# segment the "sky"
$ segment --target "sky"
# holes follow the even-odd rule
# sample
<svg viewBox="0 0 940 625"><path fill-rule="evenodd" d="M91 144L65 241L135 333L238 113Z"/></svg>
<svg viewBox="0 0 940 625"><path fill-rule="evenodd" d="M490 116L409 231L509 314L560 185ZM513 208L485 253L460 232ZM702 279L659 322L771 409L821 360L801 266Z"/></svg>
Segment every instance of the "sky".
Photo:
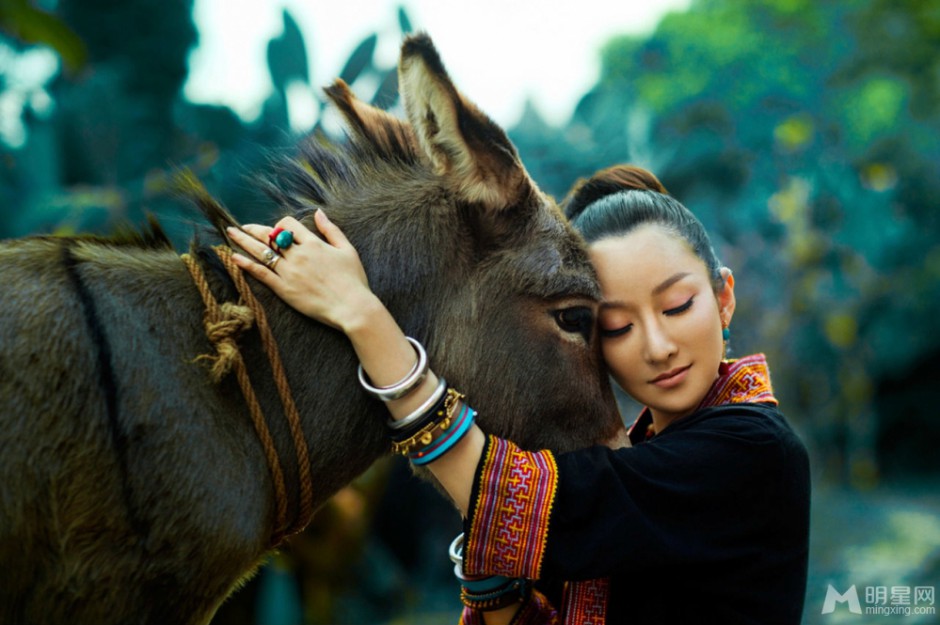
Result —
<svg viewBox="0 0 940 625"><path fill-rule="evenodd" d="M541 115L552 124L565 123L579 99L598 78L600 48L610 36L627 33L640 34L650 32L666 12L688 8L690 0L459 0L195 0L194 16L200 32L200 44L190 57L191 69L184 93L192 101L229 105L245 119L255 119L271 88L265 61L267 42L282 31L281 11L287 7L304 33L313 86L319 88L332 82L357 44L373 31L379 34L377 62L390 67L396 63L400 38L396 8L403 3L415 29L430 33L457 88L504 127L518 122L527 98L533 98ZM316 120L313 106L304 114L304 99L312 103L311 95L294 92L288 94L292 104L292 126L303 131Z"/></svg>

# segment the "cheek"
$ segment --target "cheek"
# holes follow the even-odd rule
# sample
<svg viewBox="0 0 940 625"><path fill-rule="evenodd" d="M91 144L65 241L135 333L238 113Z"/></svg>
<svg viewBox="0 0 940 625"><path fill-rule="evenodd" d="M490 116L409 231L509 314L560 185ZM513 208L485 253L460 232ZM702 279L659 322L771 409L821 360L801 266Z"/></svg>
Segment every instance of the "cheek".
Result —
<svg viewBox="0 0 940 625"><path fill-rule="evenodd" d="M717 307L710 303L699 307L698 309L681 319L685 330L684 334L698 344L711 344L716 341L721 342L721 324Z"/></svg>
<svg viewBox="0 0 940 625"><path fill-rule="evenodd" d="M718 333L721 334L721 320L718 314L718 309L714 300L710 299L700 303L696 301L697 306L693 306L689 313L676 318L684 324L686 329L698 333L710 333L713 329L718 328Z"/></svg>
<svg viewBox="0 0 940 625"><path fill-rule="evenodd" d="M626 390L631 386L631 374L638 375L642 370L642 363L638 361L639 357L635 349L630 346L627 341L602 341L601 349L603 357L610 374L619 385Z"/></svg>
<svg viewBox="0 0 940 625"><path fill-rule="evenodd" d="M619 365L618 351L614 343L606 340L601 340L601 351L603 359L609 370L616 375Z"/></svg>

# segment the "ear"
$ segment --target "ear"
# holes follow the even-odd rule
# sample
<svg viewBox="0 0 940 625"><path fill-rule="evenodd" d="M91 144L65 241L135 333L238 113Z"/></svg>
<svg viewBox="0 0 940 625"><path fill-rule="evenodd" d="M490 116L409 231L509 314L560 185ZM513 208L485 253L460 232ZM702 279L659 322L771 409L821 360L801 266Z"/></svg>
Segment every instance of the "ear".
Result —
<svg viewBox="0 0 940 625"><path fill-rule="evenodd" d="M720 270L724 285L717 295L717 299L719 307L719 312L720 318L724 327L729 326L735 309L736 302L734 292L734 278L730 269L723 266Z"/></svg>
<svg viewBox="0 0 940 625"><path fill-rule="evenodd" d="M344 80L338 79L332 85L324 90L327 96L343 115L357 142L367 144L383 155L405 157L407 161L417 158L418 150L414 134L408 126L397 118L378 108L368 105L357 98Z"/></svg>
<svg viewBox="0 0 940 625"><path fill-rule="evenodd" d="M482 204L487 210L498 211L516 204L536 188L520 163L517 152L504 131L458 92L451 81L430 38L425 33L407 38L402 47L399 69L399 85L406 113L422 150L431 163L436 174L448 178L459 198L467 202Z"/></svg>

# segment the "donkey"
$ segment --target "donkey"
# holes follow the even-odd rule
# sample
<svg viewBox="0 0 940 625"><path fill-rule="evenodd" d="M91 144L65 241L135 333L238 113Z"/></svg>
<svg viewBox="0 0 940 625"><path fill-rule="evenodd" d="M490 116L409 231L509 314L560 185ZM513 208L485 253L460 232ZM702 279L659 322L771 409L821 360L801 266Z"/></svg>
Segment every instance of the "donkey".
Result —
<svg viewBox="0 0 940 625"><path fill-rule="evenodd" d="M204 305L188 271L155 226L148 232L117 238L39 236L0 243L0 404L0 623L157 623L207 624L224 598L253 572L272 545L273 483L239 388L230 375L213 384L196 356L212 351L203 329ZM467 394L484 429L533 448L573 449L611 438L622 428L592 329L600 290L582 244L554 203L531 182L506 134L454 88L429 37L421 34L403 41L398 76L407 122L364 104L339 80L326 91L349 127L346 142L310 136L264 183L283 210L311 224L311 209L321 206L358 248L372 286L407 332L426 344L434 369ZM354 353L343 335L296 313L258 283L252 285L276 338L301 419L318 506L388 451L384 407L358 388ZM240 348L265 411L278 410L277 394L254 328L240 338ZM220 300L237 298L232 282L205 240L196 239L191 249ZM297 465L285 419L270 418L274 442L282 453L288 490L298 490Z"/></svg>

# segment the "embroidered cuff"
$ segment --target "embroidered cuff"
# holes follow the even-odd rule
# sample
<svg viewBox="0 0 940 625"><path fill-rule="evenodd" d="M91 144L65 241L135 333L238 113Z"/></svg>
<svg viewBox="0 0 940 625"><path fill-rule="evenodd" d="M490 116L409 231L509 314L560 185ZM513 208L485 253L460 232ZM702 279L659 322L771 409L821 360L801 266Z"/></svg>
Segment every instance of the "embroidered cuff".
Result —
<svg viewBox="0 0 940 625"><path fill-rule="evenodd" d="M604 625L606 621L606 611L609 593L609 581L606 577L598 579L566 583L562 600L564 615L564 623L576 623L580 625Z"/></svg>
<svg viewBox="0 0 940 625"><path fill-rule="evenodd" d="M550 514L557 488L558 476L557 466L551 451L525 452L512 443L489 435L475 479L468 518L464 556L464 571L469 575L500 575L538 579L545 549Z"/></svg>

